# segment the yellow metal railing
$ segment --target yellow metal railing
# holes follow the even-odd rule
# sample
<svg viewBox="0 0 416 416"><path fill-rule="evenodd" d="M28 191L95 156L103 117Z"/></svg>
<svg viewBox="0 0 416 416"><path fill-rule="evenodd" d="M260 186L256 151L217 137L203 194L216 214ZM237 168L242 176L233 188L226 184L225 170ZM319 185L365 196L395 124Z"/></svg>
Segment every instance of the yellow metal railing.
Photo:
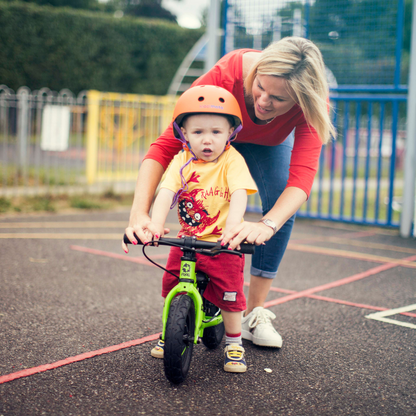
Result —
<svg viewBox="0 0 416 416"><path fill-rule="evenodd" d="M87 145L86 167L87 183L92 184L99 181L129 180L137 178L138 168L151 143L161 134L170 123L176 101L176 97L168 96L157 96L111 93L106 93L90 90L88 96Z"/></svg>

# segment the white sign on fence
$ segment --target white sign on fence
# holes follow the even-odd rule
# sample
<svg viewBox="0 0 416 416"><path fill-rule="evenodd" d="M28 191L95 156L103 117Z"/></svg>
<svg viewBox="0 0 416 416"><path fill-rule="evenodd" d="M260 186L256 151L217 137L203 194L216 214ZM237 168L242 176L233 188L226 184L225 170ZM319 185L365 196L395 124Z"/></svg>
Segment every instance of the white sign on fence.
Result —
<svg viewBox="0 0 416 416"><path fill-rule="evenodd" d="M41 149L45 151L64 151L68 149L70 126L70 116L71 118L70 106L48 105L50 104L44 106L42 119L41 140Z"/></svg>

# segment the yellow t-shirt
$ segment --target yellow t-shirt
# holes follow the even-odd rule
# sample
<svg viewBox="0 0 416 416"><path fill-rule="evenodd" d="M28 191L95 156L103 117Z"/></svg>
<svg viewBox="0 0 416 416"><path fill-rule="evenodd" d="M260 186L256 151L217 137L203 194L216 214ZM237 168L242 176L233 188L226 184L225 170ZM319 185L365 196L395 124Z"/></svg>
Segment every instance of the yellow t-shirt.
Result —
<svg viewBox="0 0 416 416"><path fill-rule="evenodd" d="M244 159L238 151L231 147L226 151L215 162L201 163L190 162L183 171L183 175L188 185L188 190L182 193L178 201L178 218L182 228L178 235L196 236L199 240L216 241L224 229L228 213L232 193L239 189L246 189L248 195L257 192L257 188L251 176ZM180 168L193 156L187 151L176 155L173 160L162 183L160 188L166 188L176 193L181 187Z"/></svg>

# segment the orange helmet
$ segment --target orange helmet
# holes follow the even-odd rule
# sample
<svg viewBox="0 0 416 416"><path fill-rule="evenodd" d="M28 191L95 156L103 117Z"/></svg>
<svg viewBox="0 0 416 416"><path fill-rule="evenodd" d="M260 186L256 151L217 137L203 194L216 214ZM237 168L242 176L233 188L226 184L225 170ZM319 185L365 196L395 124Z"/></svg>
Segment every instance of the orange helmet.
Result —
<svg viewBox="0 0 416 416"><path fill-rule="evenodd" d="M228 91L221 87L210 85L203 85L193 87L184 92L179 98L176 104L173 115L173 122L180 126L183 119L187 114L196 114L203 113L218 114L227 116L231 116L234 121L233 127L236 128L242 125L242 117L239 105L235 97ZM176 137L180 136L174 127L174 133Z"/></svg>

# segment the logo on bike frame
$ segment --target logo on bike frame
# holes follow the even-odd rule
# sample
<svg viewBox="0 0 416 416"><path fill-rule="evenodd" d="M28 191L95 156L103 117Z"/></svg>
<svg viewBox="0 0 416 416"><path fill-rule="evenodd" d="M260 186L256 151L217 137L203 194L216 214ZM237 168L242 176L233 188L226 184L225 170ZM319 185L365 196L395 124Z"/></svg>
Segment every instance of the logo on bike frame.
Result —
<svg viewBox="0 0 416 416"><path fill-rule="evenodd" d="M187 263L185 263L182 267L181 273L181 277L188 278L192 277L191 276L191 266Z"/></svg>

